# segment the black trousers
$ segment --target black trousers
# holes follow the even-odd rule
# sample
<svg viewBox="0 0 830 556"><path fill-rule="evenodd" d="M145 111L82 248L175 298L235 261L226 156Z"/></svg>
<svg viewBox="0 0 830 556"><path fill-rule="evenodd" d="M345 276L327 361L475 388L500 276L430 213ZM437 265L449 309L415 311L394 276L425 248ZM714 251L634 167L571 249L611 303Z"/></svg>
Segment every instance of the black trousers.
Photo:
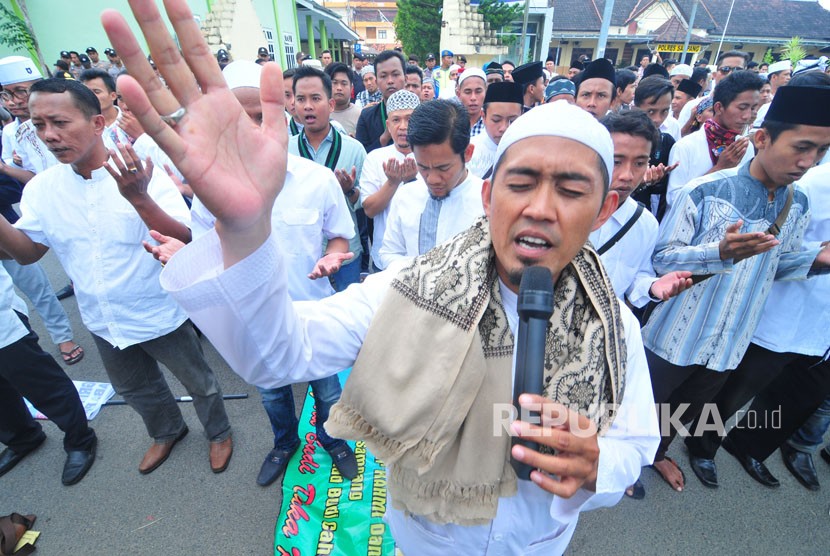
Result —
<svg viewBox="0 0 830 556"><path fill-rule="evenodd" d="M16 452L26 451L34 447L43 436L42 427L31 416L23 400L24 396L64 432L64 450L89 450L95 436L93 430L89 427L79 395L71 380L52 357L40 348L37 335L32 331L25 316L17 313L29 331L28 335L6 347L0 349L0 441Z"/></svg>
<svg viewBox="0 0 830 556"><path fill-rule="evenodd" d="M815 411L830 394L830 361L813 356L799 355L787 365L783 372L756 395L748 413L728 435L737 449L762 462L791 436ZM762 419L757 417L770 415L780 408L780 422ZM750 415L754 415L755 427L750 421Z"/></svg>
<svg viewBox="0 0 830 556"><path fill-rule="evenodd" d="M780 374L788 364L798 357L798 354L774 352L751 343L739 366L733 371L729 371L726 382L713 400L720 418L723 424ZM687 437L685 442L690 452L697 457L713 459L722 442L722 436L713 430L706 430L703 434ZM697 419L692 426L692 430L697 429L699 423Z"/></svg>
<svg viewBox="0 0 830 556"><path fill-rule="evenodd" d="M666 418L672 415L683 424L689 423L700 415L704 404L711 402L728 378L728 372L718 372L707 369L701 365L683 366L674 365L646 349L646 353L652 384L654 399L658 409L658 422L661 434L661 441L655 456L655 462L662 461L668 448L678 432L672 421Z"/></svg>

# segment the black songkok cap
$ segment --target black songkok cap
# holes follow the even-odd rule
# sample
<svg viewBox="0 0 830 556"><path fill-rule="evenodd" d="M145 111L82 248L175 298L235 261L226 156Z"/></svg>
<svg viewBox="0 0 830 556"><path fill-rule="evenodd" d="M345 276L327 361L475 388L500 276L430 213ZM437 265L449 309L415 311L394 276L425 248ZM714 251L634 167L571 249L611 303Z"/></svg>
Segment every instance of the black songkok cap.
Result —
<svg viewBox="0 0 830 556"><path fill-rule="evenodd" d="M516 103L523 106L523 97L522 88L518 83L505 81L501 82L492 83L487 87L484 102L484 104L495 102L503 102Z"/></svg>
<svg viewBox="0 0 830 556"><path fill-rule="evenodd" d="M585 69L585 65L579 61L577 60L573 60L575 61L572 61L569 67L570 68L574 68L579 70L582 71Z"/></svg>
<svg viewBox="0 0 830 556"><path fill-rule="evenodd" d="M486 75L493 74L498 74L503 76L504 74L503 68L501 64L497 62L493 61L484 66L484 70Z"/></svg>
<svg viewBox="0 0 830 556"><path fill-rule="evenodd" d="M688 95L693 98L697 98L700 93L702 89L701 85L689 79L683 79L677 87L677 90L682 92Z"/></svg>
<svg viewBox="0 0 830 556"><path fill-rule="evenodd" d="M525 85L533 83L541 77L543 77L543 64L540 62L533 62L521 65L513 70L512 75L514 82L515 82L521 85Z"/></svg>
<svg viewBox="0 0 830 556"><path fill-rule="evenodd" d="M650 77L648 76L657 75L669 79L670 77L669 73L663 65L655 63L651 63L645 68L643 72L643 78Z"/></svg>
<svg viewBox="0 0 830 556"><path fill-rule="evenodd" d="M614 68L610 61L604 58L600 58L588 63L583 72L579 74L580 83L592 78L599 78L607 80L616 86L616 82L615 77L616 73Z"/></svg>
<svg viewBox="0 0 830 556"><path fill-rule="evenodd" d="M785 86L779 88L774 97L766 116L764 122L773 121L789 124L830 127L830 112L827 108L830 104L830 87L815 87Z"/></svg>

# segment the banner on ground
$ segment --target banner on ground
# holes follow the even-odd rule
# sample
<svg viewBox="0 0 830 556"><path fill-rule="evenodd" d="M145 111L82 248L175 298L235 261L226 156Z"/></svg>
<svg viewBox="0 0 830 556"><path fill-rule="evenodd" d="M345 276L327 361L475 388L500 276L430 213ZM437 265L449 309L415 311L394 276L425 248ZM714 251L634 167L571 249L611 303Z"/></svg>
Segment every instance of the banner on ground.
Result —
<svg viewBox="0 0 830 556"><path fill-rule="evenodd" d="M395 554L394 542L383 519L386 508L386 467L368 451L362 441L349 443L355 453L360 473L352 482L341 476L328 454L316 440L314 400L309 387L300 418L299 433L302 445L290 461L283 480L283 498L275 533L275 556L337 555L348 556L391 556ZM345 381L347 373L341 374L341 382Z"/></svg>

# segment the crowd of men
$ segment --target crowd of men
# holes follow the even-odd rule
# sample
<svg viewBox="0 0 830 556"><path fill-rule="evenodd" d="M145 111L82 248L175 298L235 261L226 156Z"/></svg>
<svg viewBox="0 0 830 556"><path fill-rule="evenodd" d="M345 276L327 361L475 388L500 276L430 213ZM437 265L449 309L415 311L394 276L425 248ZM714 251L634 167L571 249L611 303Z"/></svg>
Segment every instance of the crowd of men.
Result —
<svg viewBox="0 0 830 556"><path fill-rule="evenodd" d="M46 438L23 404L23 395L65 432L64 485L80 482L95 461L97 441L71 382L58 363L40 347L13 284L28 295L69 365L83 355L37 262L51 248L71 280L80 311L115 389L142 418L152 442L137 470L144 474L159 468L188 429L157 363L165 364L191 395L209 443L209 465L216 474L226 470L234 448L220 385L203 354L196 324L240 376L258 387L275 438L255 480L264 487L277 480L300 445L291 384L308 381L315 395L317 439L342 477L353 480L361 471L347 440L361 439L388 464L390 505L385 519L405 553L444 554L454 545L474 554L501 545L510 553L565 551L581 510L615 504L623 494L644 498L639 469L649 465L679 492L686 477L667 451L678 432L685 438L691 469L705 486L718 487L716 452L722 443L752 477L770 488L779 484L763 463L779 447L786 466L807 489L820 488L812 457L830 423L830 278L830 165L822 165L830 145L830 77L825 59L770 64L763 75L743 51L723 52L710 69L644 58L639 66L617 69L608 59L576 60L559 76L553 59L523 64L493 61L478 69L446 49L424 59L384 50L368 66L360 55L348 67L325 50L318 61L297 54L297 67L279 73L264 46L255 60L231 60L226 51L156 64L142 54L123 61L116 54L131 36L124 19L110 10L102 18L113 44L104 63L92 46L83 54L64 52L47 80L27 57L0 59L3 105L13 118L4 128L0 169L0 300L0 475L8 473ZM544 396L523 395L519 403L542 413L541 422L514 421L511 434L538 442L539 450L511 444L510 434L493 435L493 406L513 399L513 354L519 319L517 295L525 268L546 266L555 278L554 309L545 349ZM141 14L151 54L174 44L148 2ZM781 415L775 426L743 425L726 434L723 424L752 400L751 413ZM185 18L177 18L183 48L204 47ZM534 467L530 481L516 479L511 459ZM344 388L335 373L354 367Z"/></svg>

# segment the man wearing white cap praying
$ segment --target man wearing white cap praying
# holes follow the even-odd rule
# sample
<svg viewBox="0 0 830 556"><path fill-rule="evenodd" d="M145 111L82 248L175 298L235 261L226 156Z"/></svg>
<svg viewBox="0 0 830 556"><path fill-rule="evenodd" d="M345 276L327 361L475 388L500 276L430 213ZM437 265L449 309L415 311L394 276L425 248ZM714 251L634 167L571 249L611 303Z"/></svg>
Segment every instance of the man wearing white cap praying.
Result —
<svg viewBox="0 0 830 556"><path fill-rule="evenodd" d="M470 127L470 137L474 137L481 133L483 126L483 118L481 110L483 104L487 86L485 72L478 68L469 68L459 75L455 91L458 98L468 114Z"/></svg>
<svg viewBox="0 0 830 556"><path fill-rule="evenodd" d="M0 171L25 184L36 174L57 163L57 160L38 137L30 121L28 108L29 88L37 81L41 80L42 76L37 66L29 58L20 56L9 56L0 60L0 82L4 89L2 96L4 104L16 119L3 128L3 157L5 164L0 167ZM20 159L20 163L15 165L12 161L13 151Z"/></svg>
<svg viewBox="0 0 830 556"><path fill-rule="evenodd" d="M393 144L369 152L363 166L360 193L362 204L367 217L374 219L374 228L371 251L371 258L375 268L382 270L383 266L380 257L380 248L383 242L390 202L400 187L406 187L417 178L417 173L415 161L407 134L409 120L413 110L420 105L419 97L410 91L402 90L391 95L386 102L387 115L386 124L387 131L392 139Z"/></svg>
<svg viewBox="0 0 830 556"><path fill-rule="evenodd" d="M157 132L177 163L188 153L184 171L205 204L217 211L217 228L180 251L164 270L163 283L200 324L236 372L252 383L268 388L328 375L354 364L340 401L333 409L326 429L333 435L365 439L368 448L387 463L389 500L385 517L398 547L405 553L434 554L487 552L524 553L533 548L556 554L565 551L582 510L614 504L651 458L657 441L656 422L636 320L616 298L594 250L585 245L590 231L603 223L617 206L617 195L607 190L613 166L613 145L607 131L589 115L562 102L540 107L532 117L518 119L500 141L493 180L483 183L482 201L487 218L406 266L398 265L320 303L293 304L285 288L284 246L270 238L269 208L283 187L286 138L282 130L278 66L264 67L263 106L268 108L262 129L245 122L240 107L228 103L230 92L215 85L220 73L207 55L189 60L201 80L215 84L198 93L193 76L181 70L167 76L183 99L157 105L162 112L181 101L190 115L187 126ZM518 327L517 294L524 270L531 266L546 266L556 281L553 322L548 331L546 397L524 394L519 402L546 415L544 426L515 421L512 430L543 445L542 451L514 445L494 409L510 405L515 331ZM152 2L146 2L139 22L148 29L151 51L171 42ZM203 41L189 17L176 22L184 51L198 51ZM102 17L112 41L132 40L125 20L111 10ZM535 469L529 481L518 480L510 463L511 456ZM148 123L155 112L136 80L127 95L145 103ZM187 147L196 140L215 144L216 151L233 155L219 157ZM125 60L132 73L150 76L143 56ZM220 133L211 106L224 106L227 112ZM255 152L241 153L239 144L255 145ZM601 407L617 403L612 418ZM226 203L231 189L237 202ZM186 12L185 2L172 6ZM556 429L546 419L562 423Z"/></svg>

